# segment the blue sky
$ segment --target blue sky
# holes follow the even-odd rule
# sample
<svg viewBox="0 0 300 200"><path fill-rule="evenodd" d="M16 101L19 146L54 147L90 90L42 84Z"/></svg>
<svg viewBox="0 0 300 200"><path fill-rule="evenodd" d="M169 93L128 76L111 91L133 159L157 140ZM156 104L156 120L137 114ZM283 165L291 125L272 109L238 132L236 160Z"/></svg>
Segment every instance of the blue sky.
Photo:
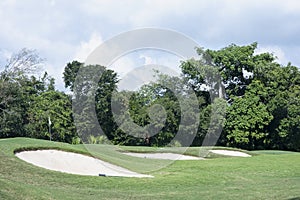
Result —
<svg viewBox="0 0 300 200"><path fill-rule="evenodd" d="M55 78L59 89L63 89L62 74L65 64L75 59L84 61L88 54L104 41L120 33L134 29L148 27L164 28L174 30L184 34L193 39L204 48L217 49L227 46L232 43L243 45L258 42L259 46L258 52L271 51L278 57L278 61L285 65L290 60L295 66L300 66L300 2L296 0L246 0L242 1L236 0L152 0L84 0L0 0L0 62L2 66L5 60L13 53L24 47L37 50L41 57L45 58L45 69ZM142 51L130 56L125 56L114 63L121 72L132 69L138 64L162 64L166 65L177 62L173 56L159 56L151 51Z"/></svg>

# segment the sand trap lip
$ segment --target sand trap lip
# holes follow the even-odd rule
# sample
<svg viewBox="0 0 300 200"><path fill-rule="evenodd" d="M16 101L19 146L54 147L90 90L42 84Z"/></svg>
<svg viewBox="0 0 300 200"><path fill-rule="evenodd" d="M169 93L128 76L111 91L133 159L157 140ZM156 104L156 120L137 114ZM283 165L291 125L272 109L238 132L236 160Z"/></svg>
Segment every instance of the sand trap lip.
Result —
<svg viewBox="0 0 300 200"><path fill-rule="evenodd" d="M105 162L104 161L87 156L81 154L62 151L56 150L38 150L36 151L24 151L16 154L17 157L27 162L37 166L51 170L63 172L72 174L94 176L99 176L100 174L104 176L111 176L134 177L154 177L149 175L140 174L112 164Z"/></svg>
<svg viewBox="0 0 300 200"><path fill-rule="evenodd" d="M229 156L245 157L251 157L251 155L249 155L249 154L237 151L223 150L210 150L210 152L217 154L219 154Z"/></svg>
<svg viewBox="0 0 300 200"><path fill-rule="evenodd" d="M174 160L203 160L204 158L197 157L184 155L172 153L140 153L127 152L123 153L123 154L131 156L143 158L150 159L157 159Z"/></svg>

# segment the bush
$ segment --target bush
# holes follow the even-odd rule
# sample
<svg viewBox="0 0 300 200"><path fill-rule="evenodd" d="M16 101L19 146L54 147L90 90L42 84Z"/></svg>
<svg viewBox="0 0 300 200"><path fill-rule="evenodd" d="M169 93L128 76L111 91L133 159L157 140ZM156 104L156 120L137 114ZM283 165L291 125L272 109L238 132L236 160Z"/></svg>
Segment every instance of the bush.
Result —
<svg viewBox="0 0 300 200"><path fill-rule="evenodd" d="M89 135L88 139L88 143L91 144L109 144L109 139L104 135L97 136L91 135Z"/></svg>
<svg viewBox="0 0 300 200"><path fill-rule="evenodd" d="M166 146L170 147L182 147L181 143L177 140L172 140L172 142Z"/></svg>
<svg viewBox="0 0 300 200"><path fill-rule="evenodd" d="M75 144L80 144L81 143L81 139L77 136L75 137L73 137L72 140L72 144L77 145Z"/></svg>

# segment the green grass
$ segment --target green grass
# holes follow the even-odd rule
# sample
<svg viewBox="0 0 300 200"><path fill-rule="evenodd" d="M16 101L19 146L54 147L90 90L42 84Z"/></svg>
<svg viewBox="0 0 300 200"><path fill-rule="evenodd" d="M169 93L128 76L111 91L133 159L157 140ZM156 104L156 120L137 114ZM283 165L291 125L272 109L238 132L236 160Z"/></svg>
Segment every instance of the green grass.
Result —
<svg viewBox="0 0 300 200"><path fill-rule="evenodd" d="M257 151L252 151L252 153L257 155L258 154L264 154L273 155L288 154L300 154L297 152L288 151L272 150L261 150Z"/></svg>
<svg viewBox="0 0 300 200"><path fill-rule="evenodd" d="M195 161L178 161L174 162L136 158L123 155L119 151L154 152L160 151L167 152L181 151L181 149L167 148L162 149L142 147L123 147L103 145L72 145L41 140L22 138L15 138L6 140L0 140L0 199L291 199L300 197L300 153L271 151L256 151L252 153L257 155L249 158L227 157L220 157L211 159ZM136 171L147 171L156 178L132 178L110 177L93 177L67 174L43 169L27 163L14 156L14 150L19 149L37 149L39 148L52 148L89 154ZM199 156L199 148L188 148L185 154ZM156 170L155 165L159 166Z"/></svg>

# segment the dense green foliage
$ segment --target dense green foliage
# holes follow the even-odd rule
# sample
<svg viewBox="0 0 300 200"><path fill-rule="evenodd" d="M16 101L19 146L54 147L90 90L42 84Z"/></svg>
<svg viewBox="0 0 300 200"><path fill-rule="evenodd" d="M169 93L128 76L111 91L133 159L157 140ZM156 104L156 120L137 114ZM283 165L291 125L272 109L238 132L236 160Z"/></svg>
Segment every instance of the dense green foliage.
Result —
<svg viewBox="0 0 300 200"><path fill-rule="evenodd" d="M65 141L71 143L75 133L75 129L72 118L72 114L70 97L61 92L55 91L50 91L44 92L38 96L36 96L28 110L28 117L27 132L31 137L47 139L50 137L49 128L49 118L51 123L51 128L50 130L51 134L51 138L56 141Z"/></svg>
<svg viewBox="0 0 300 200"><path fill-rule="evenodd" d="M54 83L55 85L54 79L48 76L46 71L43 76L38 78L34 75L39 69L35 67L43 63L35 51L24 49L15 54L0 74L0 122L0 137L4 138L8 137L25 136L46 139L50 139L49 128L49 124L52 131L53 140L71 142L76 135L71 109L71 98L62 92L55 90ZM48 123L50 117L52 124Z"/></svg>
<svg viewBox="0 0 300 200"><path fill-rule="evenodd" d="M241 46L231 45L218 51L198 49L198 53L202 58L206 58L205 62L200 59L199 61L191 60L185 62L182 67L183 73L192 84L196 83L195 91L199 91L201 84L205 83L205 78L197 71L203 64L208 63L219 71L224 89L224 94L220 94L222 90L219 86L219 97L224 96L228 103L225 126L218 144L251 149L271 149L300 150L299 141L299 95L297 95L300 84L299 80L300 76L299 69L291 64L284 66L277 63L275 58L271 53L254 54L257 44L255 43L247 46Z"/></svg>
<svg viewBox="0 0 300 200"><path fill-rule="evenodd" d="M213 141L217 140L219 145L238 147L248 149L276 149L300 151L300 72L298 68L289 64L285 66L278 64L275 56L269 53L256 54L257 43L244 46L231 45L219 50L205 50L201 48L197 49L199 57L184 61L180 66L182 72L180 77L173 77L156 72L157 81L142 86L136 91L118 91L117 85L119 80L117 73L103 66L95 65L86 66L78 61L72 61L66 65L64 75L65 87L71 91L71 96L56 90L54 86L54 80L45 73L41 78L32 75L36 68L42 61L34 51L24 49L13 57L4 68L0 75L0 137L7 137L26 136L46 139L50 138L48 119L52 121L53 140L74 143L86 142L95 143L103 143L109 140L115 144L132 145L144 145L157 146L214 145Z"/></svg>

